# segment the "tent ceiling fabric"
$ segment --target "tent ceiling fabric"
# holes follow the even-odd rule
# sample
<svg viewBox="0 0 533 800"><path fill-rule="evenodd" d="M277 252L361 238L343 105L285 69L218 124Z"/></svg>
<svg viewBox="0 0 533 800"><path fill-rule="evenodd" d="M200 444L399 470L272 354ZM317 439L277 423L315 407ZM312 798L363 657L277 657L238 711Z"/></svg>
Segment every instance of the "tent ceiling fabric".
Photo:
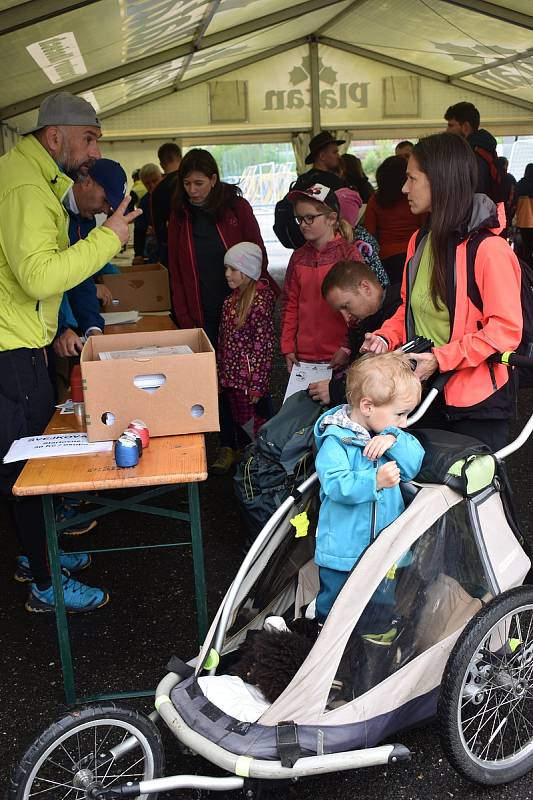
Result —
<svg viewBox="0 0 533 800"><path fill-rule="evenodd" d="M21 130L31 126L43 95L63 89L83 94L97 106L109 129L123 132L148 126L152 135L186 128L214 126L219 133L311 129L309 42L318 42L321 120L323 127L431 129L450 103L469 98L479 106L483 117L520 122L520 132L533 132L533 61L531 0L299 0L288 7L287 0L94 0L81 3L77 0L0 0L1 67L3 76L0 117ZM167 104L173 107L163 126L161 109ZM228 119L224 120L224 103L228 104Z"/></svg>

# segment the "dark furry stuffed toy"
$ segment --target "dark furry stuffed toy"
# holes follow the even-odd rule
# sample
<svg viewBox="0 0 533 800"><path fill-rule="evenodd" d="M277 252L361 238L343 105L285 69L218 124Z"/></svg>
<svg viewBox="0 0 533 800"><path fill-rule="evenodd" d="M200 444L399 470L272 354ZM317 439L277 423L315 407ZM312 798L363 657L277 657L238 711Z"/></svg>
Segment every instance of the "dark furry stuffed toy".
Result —
<svg viewBox="0 0 533 800"><path fill-rule="evenodd" d="M305 626L295 626L303 629L302 633L263 630L250 632L241 650L241 656L238 662L232 666L230 673L236 675L246 682L257 686L262 692L267 700L271 703L277 699L288 685L310 652L316 639L316 626L310 633Z"/></svg>

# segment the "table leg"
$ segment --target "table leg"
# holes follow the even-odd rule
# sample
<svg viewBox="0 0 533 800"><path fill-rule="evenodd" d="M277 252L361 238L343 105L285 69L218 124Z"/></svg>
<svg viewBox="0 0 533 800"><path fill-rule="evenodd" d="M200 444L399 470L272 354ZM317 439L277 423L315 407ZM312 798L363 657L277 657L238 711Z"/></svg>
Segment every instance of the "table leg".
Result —
<svg viewBox="0 0 533 800"><path fill-rule="evenodd" d="M55 519L55 513L53 499L53 495L43 495L42 499L51 575L55 601L55 610L59 649L62 668L65 697L67 704L74 704L76 700L72 659L67 618L64 601L63 586Z"/></svg>
<svg viewBox="0 0 533 800"><path fill-rule="evenodd" d="M208 622L203 550L198 483L191 483L187 485L188 491L188 499L193 560L198 631L200 643L204 641L208 628Z"/></svg>

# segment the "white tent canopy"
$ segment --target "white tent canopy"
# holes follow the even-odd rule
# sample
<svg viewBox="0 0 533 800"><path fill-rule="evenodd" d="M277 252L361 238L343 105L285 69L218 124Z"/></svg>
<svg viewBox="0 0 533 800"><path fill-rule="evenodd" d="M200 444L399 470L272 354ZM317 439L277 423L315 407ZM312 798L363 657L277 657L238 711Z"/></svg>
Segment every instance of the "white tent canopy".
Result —
<svg viewBox="0 0 533 800"><path fill-rule="evenodd" d="M33 124L39 103L49 93L63 89L84 95L98 108L109 149L136 152L140 140L149 140L152 151L159 141L174 139L185 144L214 142L283 141L323 129L348 131L353 139L414 137L443 128L444 109L460 100L470 100L480 109L482 124L495 134L533 134L533 61L531 0L307 0L288 5L285 0L45 0L0 0L1 69L3 74L0 115L4 131L22 132Z"/></svg>

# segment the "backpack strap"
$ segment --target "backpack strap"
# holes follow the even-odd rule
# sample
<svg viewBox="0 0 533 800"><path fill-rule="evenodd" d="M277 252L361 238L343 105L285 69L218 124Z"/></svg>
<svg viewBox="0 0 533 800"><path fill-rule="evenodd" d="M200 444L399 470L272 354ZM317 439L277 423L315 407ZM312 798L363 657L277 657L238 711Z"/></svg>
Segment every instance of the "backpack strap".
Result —
<svg viewBox="0 0 533 800"><path fill-rule="evenodd" d="M468 238L466 248L467 276L467 295L470 300L476 307L480 311L482 312L483 304L480 292L475 279L475 261L478 247L482 241L489 237L496 236L491 231L484 229L475 232Z"/></svg>
<svg viewBox="0 0 533 800"><path fill-rule="evenodd" d="M479 146L476 146L473 151L486 162L489 168L490 176L493 183L500 187L502 180L501 172L499 171L498 166L493 154L489 151Z"/></svg>
<svg viewBox="0 0 533 800"><path fill-rule="evenodd" d="M292 768L301 755L301 749L298 734L298 726L292 721L280 721L276 726L276 740L278 753L282 767L288 768Z"/></svg>

